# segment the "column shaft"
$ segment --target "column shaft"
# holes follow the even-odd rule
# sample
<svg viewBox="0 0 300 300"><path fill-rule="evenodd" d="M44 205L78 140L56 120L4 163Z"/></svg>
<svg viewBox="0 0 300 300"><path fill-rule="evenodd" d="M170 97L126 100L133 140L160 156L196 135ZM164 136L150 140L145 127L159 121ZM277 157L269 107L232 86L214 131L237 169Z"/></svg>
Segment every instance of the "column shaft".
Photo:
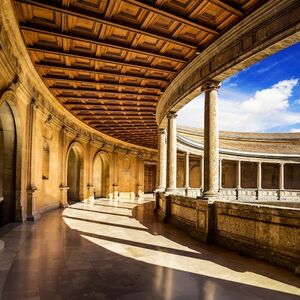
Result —
<svg viewBox="0 0 300 300"><path fill-rule="evenodd" d="M236 181L237 189L241 189L241 161L237 161L237 176Z"/></svg>
<svg viewBox="0 0 300 300"><path fill-rule="evenodd" d="M285 189L284 178L285 177L284 170L285 172L284 168L285 164L284 163L280 163L280 172L279 176L280 174L279 179L279 188L280 190L284 190Z"/></svg>
<svg viewBox="0 0 300 300"><path fill-rule="evenodd" d="M261 162L258 162L257 165L257 188L258 190L262 189L262 169Z"/></svg>
<svg viewBox="0 0 300 300"><path fill-rule="evenodd" d="M168 113L168 121L167 142L167 173L166 192L175 192L176 190L177 168L177 155L176 124L176 114L172 113Z"/></svg>
<svg viewBox="0 0 300 300"><path fill-rule="evenodd" d="M218 103L217 90L219 87L219 83L214 81L209 81L202 87L205 92L205 96L204 135L204 198L216 197L218 195L219 185L219 140L218 117Z"/></svg>
<svg viewBox="0 0 300 300"><path fill-rule="evenodd" d="M190 153L186 152L185 159L185 188L189 188L189 154Z"/></svg>
<svg viewBox="0 0 300 300"><path fill-rule="evenodd" d="M164 129L160 129L159 132L159 173L158 190L164 191L166 187L166 176L167 158L167 154L166 135L166 130Z"/></svg>
<svg viewBox="0 0 300 300"><path fill-rule="evenodd" d="M219 162L219 190L223 189L222 188L222 159L220 159Z"/></svg>

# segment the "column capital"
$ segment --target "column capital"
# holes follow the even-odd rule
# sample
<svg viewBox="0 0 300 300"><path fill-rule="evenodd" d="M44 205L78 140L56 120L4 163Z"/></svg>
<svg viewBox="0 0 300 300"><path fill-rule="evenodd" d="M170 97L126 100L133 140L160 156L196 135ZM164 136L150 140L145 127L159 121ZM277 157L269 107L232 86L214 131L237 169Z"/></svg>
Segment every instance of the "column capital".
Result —
<svg viewBox="0 0 300 300"><path fill-rule="evenodd" d="M167 114L167 118L170 119L175 119L177 116L178 115L174 112L170 112Z"/></svg>
<svg viewBox="0 0 300 300"><path fill-rule="evenodd" d="M210 80L206 82L202 85L201 90L203 91L207 91L218 90L220 87L220 82L218 81Z"/></svg>

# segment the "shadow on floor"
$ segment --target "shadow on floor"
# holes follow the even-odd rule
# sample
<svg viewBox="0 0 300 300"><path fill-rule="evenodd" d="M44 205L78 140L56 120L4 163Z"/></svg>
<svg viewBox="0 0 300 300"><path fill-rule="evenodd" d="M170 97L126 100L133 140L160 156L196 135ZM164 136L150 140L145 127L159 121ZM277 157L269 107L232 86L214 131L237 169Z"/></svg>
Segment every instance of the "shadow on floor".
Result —
<svg viewBox="0 0 300 300"><path fill-rule="evenodd" d="M258 287L222 279L197 274L165 267L140 261L109 250L92 242L81 235L86 234L71 228L65 223L62 217L63 210L58 209L45 214L34 226L33 230L28 230L30 225L26 224L26 235L21 246L19 244L11 250L17 252L16 256L6 278L1 299L52 299L107 299L154 300L158 299L167 300L179 299L186 300L200 299L211 300L242 300L272 300L299 299L298 296L265 288ZM188 243L189 238L182 232L174 229L164 224L153 222L152 203L146 203L137 207L132 214L153 234L159 234L180 244ZM221 258L215 257L224 252L218 248L201 244L195 241L192 248L200 253L194 253L203 259L209 259L228 268L233 268L241 272L266 273L259 270L252 270L250 258L247 266L238 266ZM130 243L133 245L158 251L173 251L177 254L183 256L194 255L180 250L170 249L142 243L137 240ZM128 244L128 240L117 239L112 237L103 236L104 231L97 234L90 234L90 236L112 241L119 245L123 243ZM13 240L15 235L19 240L24 227L20 225L8 234L6 238ZM285 282L271 273L263 275ZM84 220L82 222L88 222L89 227L94 223ZM262 262L261 267L267 267Z"/></svg>

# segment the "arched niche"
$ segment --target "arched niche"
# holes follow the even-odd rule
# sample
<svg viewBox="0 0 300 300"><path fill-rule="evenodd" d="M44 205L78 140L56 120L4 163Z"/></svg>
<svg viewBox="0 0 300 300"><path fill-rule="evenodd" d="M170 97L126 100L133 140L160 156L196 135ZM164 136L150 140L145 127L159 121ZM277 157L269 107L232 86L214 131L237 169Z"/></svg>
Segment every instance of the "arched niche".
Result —
<svg viewBox="0 0 300 300"><path fill-rule="evenodd" d="M68 203L71 203L81 201L84 199L84 151L82 145L78 142L74 142L69 146L66 159L67 163L67 186L69 187L68 192Z"/></svg>
<svg viewBox="0 0 300 300"><path fill-rule="evenodd" d="M97 198L101 198L108 197L109 191L109 183L110 163L110 159L109 155L105 152L104 151L100 151L96 153L96 154L93 161L93 175L94 197Z"/></svg>
<svg viewBox="0 0 300 300"><path fill-rule="evenodd" d="M19 111L16 102L15 94L9 90L2 94L0 101L0 200L0 226L8 223L22 220L21 189L21 159L22 157L21 152L22 148L21 139Z"/></svg>

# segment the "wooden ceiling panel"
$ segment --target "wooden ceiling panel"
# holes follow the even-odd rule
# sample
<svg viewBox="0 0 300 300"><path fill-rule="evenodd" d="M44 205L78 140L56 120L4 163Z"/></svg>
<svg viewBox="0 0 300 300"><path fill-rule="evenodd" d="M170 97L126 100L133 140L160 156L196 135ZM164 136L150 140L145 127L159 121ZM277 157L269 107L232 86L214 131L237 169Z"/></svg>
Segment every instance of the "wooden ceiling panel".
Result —
<svg viewBox="0 0 300 300"><path fill-rule="evenodd" d="M255 0L96 0L14 0L15 9L20 25L20 29L31 58L40 76L54 96L69 110L80 119L96 129L126 141L153 148L157 146L157 129L155 121L155 110L160 97L173 79L197 54L243 17L261 5L262 1Z"/></svg>
<svg viewBox="0 0 300 300"><path fill-rule="evenodd" d="M70 6L75 7L86 10L95 11L100 12L98 13L104 14L108 5L109 2L113 0L65 0L65 5L63 6L72 7Z"/></svg>

